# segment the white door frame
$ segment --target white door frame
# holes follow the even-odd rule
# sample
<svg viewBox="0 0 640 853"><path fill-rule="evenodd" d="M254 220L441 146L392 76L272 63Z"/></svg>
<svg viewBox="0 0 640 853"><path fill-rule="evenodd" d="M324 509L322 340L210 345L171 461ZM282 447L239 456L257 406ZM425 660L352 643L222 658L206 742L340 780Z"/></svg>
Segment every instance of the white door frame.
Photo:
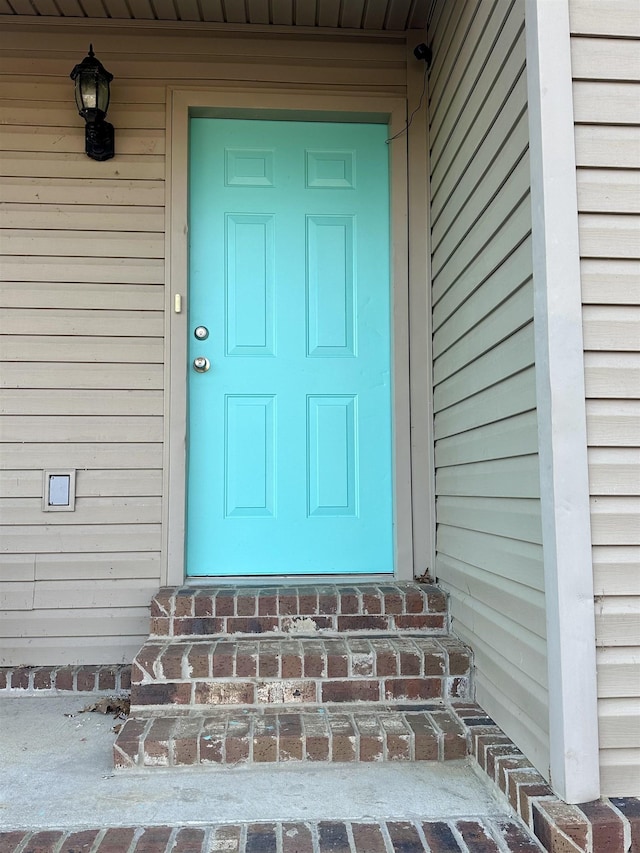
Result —
<svg viewBox="0 0 640 853"><path fill-rule="evenodd" d="M204 89L169 89L167 107L167 162L165 347L165 419L162 583L179 586L185 582L184 540L185 534L187 396L186 368L187 336L187 223L188 123L191 116L388 123L391 136L403 130L406 120L405 97L321 94L297 88L289 90L208 88ZM428 486L428 477L416 478L411 466L409 368L409 294L407 152L406 140L403 133L397 141L390 144L392 305L393 421L395 578L412 579L414 572L412 505L412 487Z"/></svg>

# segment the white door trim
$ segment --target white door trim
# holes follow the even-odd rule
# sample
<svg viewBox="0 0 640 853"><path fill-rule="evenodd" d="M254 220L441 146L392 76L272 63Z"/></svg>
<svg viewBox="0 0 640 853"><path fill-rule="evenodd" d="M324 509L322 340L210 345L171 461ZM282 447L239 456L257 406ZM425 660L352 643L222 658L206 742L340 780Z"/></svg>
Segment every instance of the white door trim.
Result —
<svg viewBox="0 0 640 853"><path fill-rule="evenodd" d="M587 802L599 798L598 732L595 630L588 474L580 267L568 0L526 0L526 33L530 139L536 376L547 631L551 783L558 794L569 803Z"/></svg>
<svg viewBox="0 0 640 853"><path fill-rule="evenodd" d="M180 586L185 580L184 547L185 525L187 400L186 395L187 310L187 208L188 120L193 115L233 118L259 118L301 120L357 121L389 124L390 136L402 131L406 120L405 97L320 94L302 90L203 89L169 89L167 107L167 198L166 221L167 237L165 323L165 415L163 545L163 583ZM409 321L407 159L406 139L404 133L391 147L390 169L391 177L392 353L393 366L394 504L395 576L398 580L413 578L412 483L410 436L409 365Z"/></svg>
<svg viewBox="0 0 640 853"><path fill-rule="evenodd" d="M407 134L409 179L408 184L409 218L409 315L412 491L414 576L419 578L427 572L435 577L435 463L433 390L431 251L429 133L426 89L428 69L424 62L416 62L413 43L407 45L407 94L410 113L413 117Z"/></svg>

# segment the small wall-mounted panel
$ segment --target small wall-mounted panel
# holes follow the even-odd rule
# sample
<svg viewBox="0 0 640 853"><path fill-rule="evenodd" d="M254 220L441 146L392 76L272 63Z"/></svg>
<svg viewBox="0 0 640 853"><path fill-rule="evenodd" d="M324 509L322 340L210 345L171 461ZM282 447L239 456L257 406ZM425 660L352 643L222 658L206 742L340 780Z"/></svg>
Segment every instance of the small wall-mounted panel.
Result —
<svg viewBox="0 0 640 853"><path fill-rule="evenodd" d="M75 511L76 472L73 468L69 470L44 470L43 475L43 492L42 511Z"/></svg>

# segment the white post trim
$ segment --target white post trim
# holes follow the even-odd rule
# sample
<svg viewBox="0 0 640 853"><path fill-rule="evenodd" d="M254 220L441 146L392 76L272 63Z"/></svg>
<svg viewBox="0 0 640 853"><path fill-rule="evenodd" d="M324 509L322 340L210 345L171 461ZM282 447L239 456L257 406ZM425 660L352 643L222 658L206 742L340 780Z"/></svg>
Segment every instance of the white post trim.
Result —
<svg viewBox="0 0 640 853"><path fill-rule="evenodd" d="M526 0L526 33L529 110L533 244L535 344L543 543L547 629L551 785L567 803L585 802L599 798L598 728L594 613L583 352L580 267L568 0Z"/></svg>

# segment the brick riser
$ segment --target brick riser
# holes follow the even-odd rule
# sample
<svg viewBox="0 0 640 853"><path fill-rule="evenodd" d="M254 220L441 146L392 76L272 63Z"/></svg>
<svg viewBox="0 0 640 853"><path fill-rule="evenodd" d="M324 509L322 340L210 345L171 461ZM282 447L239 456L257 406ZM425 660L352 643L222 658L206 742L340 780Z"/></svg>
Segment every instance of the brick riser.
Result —
<svg viewBox="0 0 640 853"><path fill-rule="evenodd" d="M406 638L377 636L368 638L318 639L272 639L165 642L150 641L137 654L132 671L132 708L171 705L197 707L239 705L289 705L361 702L387 703L470 698L470 654L462 644L449 638Z"/></svg>
<svg viewBox="0 0 640 853"><path fill-rule="evenodd" d="M445 594L435 586L412 584L364 584L350 587L335 585L286 587L194 589L190 587L161 589L151 603L151 637L177 637L211 635L252 635L268 633L285 635L336 634L371 632L418 632L422 634L445 634L449 626Z"/></svg>
<svg viewBox="0 0 640 853"><path fill-rule="evenodd" d="M115 743L114 756L116 768L209 765L232 765L254 763L315 762L364 762L403 760L443 761L463 758L468 754L470 743L465 727L453 711L438 704L389 709L382 706L329 708L314 707L280 710L272 707L245 709L240 716L232 710L218 709L209 716L205 713L188 713L170 716L151 714L142 719L129 719Z"/></svg>

